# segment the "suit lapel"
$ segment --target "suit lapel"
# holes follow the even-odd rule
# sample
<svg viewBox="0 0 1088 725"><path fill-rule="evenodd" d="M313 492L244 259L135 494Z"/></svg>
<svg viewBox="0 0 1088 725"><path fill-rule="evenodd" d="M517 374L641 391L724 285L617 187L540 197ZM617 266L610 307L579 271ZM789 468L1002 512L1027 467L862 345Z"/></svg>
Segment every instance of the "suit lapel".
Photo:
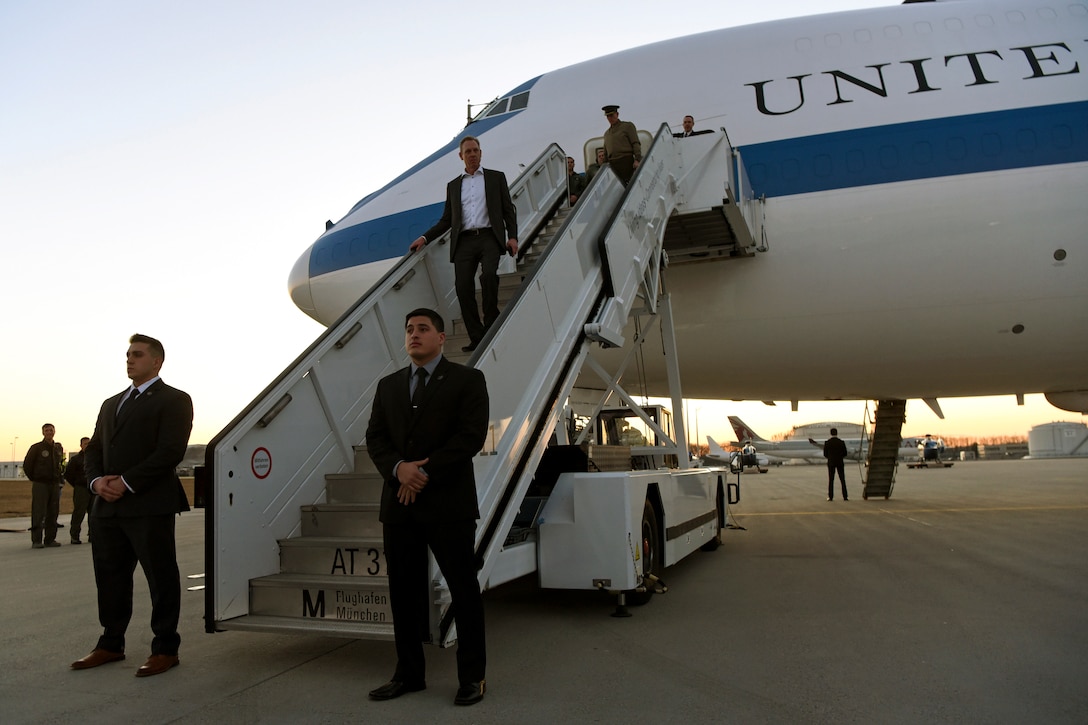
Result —
<svg viewBox="0 0 1088 725"><path fill-rule="evenodd" d="M455 245L463 223L462 216L461 194L462 188L462 176L458 175L451 183L451 192L450 196L451 210L451 240Z"/></svg>

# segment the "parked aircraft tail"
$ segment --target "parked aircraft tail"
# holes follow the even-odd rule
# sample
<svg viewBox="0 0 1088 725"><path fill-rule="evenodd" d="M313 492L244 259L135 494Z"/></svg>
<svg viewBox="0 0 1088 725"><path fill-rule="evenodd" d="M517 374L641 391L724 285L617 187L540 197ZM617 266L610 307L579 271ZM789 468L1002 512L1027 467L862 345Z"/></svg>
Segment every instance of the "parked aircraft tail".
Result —
<svg viewBox="0 0 1088 725"><path fill-rule="evenodd" d="M728 460L729 452L725 451L711 436L707 435L706 438L708 446L708 455L720 458L724 460Z"/></svg>
<svg viewBox="0 0 1088 725"><path fill-rule="evenodd" d="M729 416L728 418L737 437L738 442L743 444L745 440L750 440L754 443L763 442L767 441L757 434L737 416Z"/></svg>

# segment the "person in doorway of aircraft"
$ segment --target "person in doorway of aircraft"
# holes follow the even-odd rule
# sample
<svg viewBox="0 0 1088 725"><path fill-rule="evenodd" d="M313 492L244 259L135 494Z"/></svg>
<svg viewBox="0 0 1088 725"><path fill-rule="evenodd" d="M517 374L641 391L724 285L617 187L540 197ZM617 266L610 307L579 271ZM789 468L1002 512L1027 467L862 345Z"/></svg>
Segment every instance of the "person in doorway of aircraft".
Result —
<svg viewBox="0 0 1088 725"><path fill-rule="evenodd" d="M489 399L482 371L448 361L443 355L444 320L436 311L421 307L408 313L405 320L405 344L411 364L379 380L366 433L367 451L384 481L380 510L397 660L392 680L368 693L371 700L388 700L426 688L423 638L429 627L429 614L435 593L429 575L428 548L433 555L448 587L458 640L456 656L459 685L454 701L456 705L473 705L484 698L486 658L483 603L477 575L475 532L479 511L472 460L485 443L489 417Z"/></svg>
<svg viewBox="0 0 1088 725"><path fill-rule="evenodd" d="M635 125L627 121L620 121L618 113L619 105L607 105L602 107L609 126L603 136L604 146L608 162L625 187L629 183L642 158L641 146Z"/></svg>
<svg viewBox="0 0 1088 725"><path fill-rule="evenodd" d="M845 468L844 461L848 453L845 442L838 438L836 428L830 428L831 437L823 445L823 456L827 459L828 477L828 501L832 501L834 497L834 479L837 471L841 484L842 500L848 501L847 487L845 481Z"/></svg>
<svg viewBox="0 0 1088 725"><path fill-rule="evenodd" d="M568 201L571 207L573 207L584 190L586 185L586 179L584 175L575 172L575 158L568 156L567 161Z"/></svg>
<svg viewBox="0 0 1088 725"><path fill-rule="evenodd" d="M682 125L683 131L681 132L674 133L673 136L679 138L685 138L698 135L713 133L713 130L709 129L705 129L697 131L694 130L694 118L690 114L683 117Z"/></svg>
<svg viewBox="0 0 1088 725"><path fill-rule="evenodd" d="M461 349L465 352L473 352L499 315L498 300L498 264L504 251L515 257L518 250L517 212L511 197L506 177L502 172L481 168L482 152L477 137L466 136L460 140L459 155L465 165L464 172L448 183L444 210L438 222L410 244L412 253L451 230L450 258L455 270L455 289L463 320L471 343ZM481 321L475 293L476 270L480 268L480 281L484 315Z"/></svg>
<svg viewBox="0 0 1088 725"><path fill-rule="evenodd" d="M588 184L603 165L607 164L607 159L604 148L598 147L595 153L596 157L596 161L588 166L586 172L586 184L588 187Z"/></svg>

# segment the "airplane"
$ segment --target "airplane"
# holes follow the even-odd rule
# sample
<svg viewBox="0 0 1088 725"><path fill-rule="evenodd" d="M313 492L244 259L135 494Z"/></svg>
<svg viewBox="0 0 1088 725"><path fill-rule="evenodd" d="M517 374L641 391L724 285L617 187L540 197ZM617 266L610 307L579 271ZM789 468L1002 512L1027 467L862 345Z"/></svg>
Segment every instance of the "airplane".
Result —
<svg viewBox="0 0 1088 725"><path fill-rule="evenodd" d="M810 462L823 462L822 451L822 443L811 438L776 441L766 440L753 431L739 416L729 416L728 418L738 439L737 445L743 445L744 441L751 440L760 455L765 454L770 461L779 463L787 459L803 460ZM899 460L913 460L921 458L919 444L926 440L926 436L903 437L900 442L898 456ZM867 451L868 444L866 439L844 438L848 451L848 459L861 460ZM943 441L937 437L939 444L943 451Z"/></svg>
<svg viewBox="0 0 1088 725"><path fill-rule="evenodd" d="M331 324L407 252L409 243L440 216L446 182L461 170L457 142L466 134L479 138L485 167L503 170L511 180L552 142L590 159L606 126L600 107L618 103L621 117L650 132L687 114L716 133L683 141L689 144L726 134L744 163L753 196L762 199L763 229L756 254L726 262L676 263L666 271L685 398L769 400L923 399L939 414L939 397L1042 393L1058 408L1088 414L1088 206L1088 136L1083 121L1088 114L1088 15L1084 4L1026 0L942 0L810 16L718 30L657 42L539 74L498 97L452 139L361 200L303 251L289 274L289 292L296 306L323 324ZM647 395L667 395L666 363L648 354L639 381ZM719 334L725 321L736 326L737 334Z"/></svg>
<svg viewBox="0 0 1088 725"><path fill-rule="evenodd" d="M700 461L702 466L718 466L736 469L743 465L739 459L740 451L728 451L723 449L712 436L707 435L708 453L701 457ZM757 450L755 466L759 473L766 473L768 465L781 463L782 459L773 459Z"/></svg>
<svg viewBox="0 0 1088 725"><path fill-rule="evenodd" d="M736 416L728 416L729 420L740 444L750 440L758 451L776 459L797 459L809 462L823 462L822 448L823 444L812 439L771 441L763 438L753 431L743 420ZM858 460L863 457L867 448L866 439L842 439L847 447L849 459Z"/></svg>

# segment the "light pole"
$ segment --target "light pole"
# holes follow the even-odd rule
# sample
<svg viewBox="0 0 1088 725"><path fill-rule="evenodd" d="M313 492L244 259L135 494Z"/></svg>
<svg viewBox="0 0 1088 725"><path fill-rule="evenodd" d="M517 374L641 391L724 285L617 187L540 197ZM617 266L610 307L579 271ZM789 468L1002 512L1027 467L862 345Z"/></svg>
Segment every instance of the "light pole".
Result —
<svg viewBox="0 0 1088 725"><path fill-rule="evenodd" d="M701 410L701 406L697 406L695 410L695 414L694 418L695 422L696 446L696 451L701 453L701 438L699 434L699 414Z"/></svg>

